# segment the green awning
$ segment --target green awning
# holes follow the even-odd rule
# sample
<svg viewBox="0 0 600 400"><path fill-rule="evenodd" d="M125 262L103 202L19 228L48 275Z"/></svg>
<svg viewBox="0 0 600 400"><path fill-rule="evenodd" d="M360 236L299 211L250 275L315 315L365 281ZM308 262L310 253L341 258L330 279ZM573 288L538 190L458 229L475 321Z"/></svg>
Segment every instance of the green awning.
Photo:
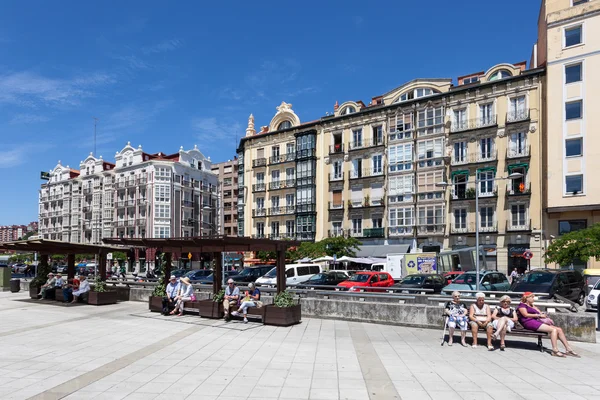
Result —
<svg viewBox="0 0 600 400"><path fill-rule="evenodd" d="M461 175L469 175L469 170L457 170L452 172L451 175L452 179L454 176Z"/></svg>
<svg viewBox="0 0 600 400"><path fill-rule="evenodd" d="M478 173L482 172L493 171L491 172L496 172L496 167L484 167L482 168L478 168L477 171Z"/></svg>
<svg viewBox="0 0 600 400"><path fill-rule="evenodd" d="M509 174L513 169L518 168L523 168L527 171L529 166L528 163L518 163L516 164L512 164L507 166L507 167Z"/></svg>

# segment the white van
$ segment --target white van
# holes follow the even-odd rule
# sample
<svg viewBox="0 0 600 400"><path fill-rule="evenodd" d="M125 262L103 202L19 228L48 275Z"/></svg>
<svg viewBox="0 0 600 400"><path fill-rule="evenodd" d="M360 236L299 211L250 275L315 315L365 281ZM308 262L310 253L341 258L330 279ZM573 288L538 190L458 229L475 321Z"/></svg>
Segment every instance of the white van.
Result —
<svg viewBox="0 0 600 400"><path fill-rule="evenodd" d="M290 264L286 266L286 285L296 285L305 282L315 274L323 272L321 265L317 264ZM276 285L276 266L265 275L256 280L256 284L267 285Z"/></svg>

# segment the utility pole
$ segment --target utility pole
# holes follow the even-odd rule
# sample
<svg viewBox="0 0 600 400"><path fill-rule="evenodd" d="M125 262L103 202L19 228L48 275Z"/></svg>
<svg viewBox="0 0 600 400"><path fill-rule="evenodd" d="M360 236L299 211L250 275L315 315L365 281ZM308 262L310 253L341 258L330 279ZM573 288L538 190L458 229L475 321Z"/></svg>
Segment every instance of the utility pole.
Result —
<svg viewBox="0 0 600 400"><path fill-rule="evenodd" d="M94 151L93 155L96 156L96 145L97 139L96 141L97 136L96 131L97 133L97 124L98 118L94 117L93 116L94 122Z"/></svg>

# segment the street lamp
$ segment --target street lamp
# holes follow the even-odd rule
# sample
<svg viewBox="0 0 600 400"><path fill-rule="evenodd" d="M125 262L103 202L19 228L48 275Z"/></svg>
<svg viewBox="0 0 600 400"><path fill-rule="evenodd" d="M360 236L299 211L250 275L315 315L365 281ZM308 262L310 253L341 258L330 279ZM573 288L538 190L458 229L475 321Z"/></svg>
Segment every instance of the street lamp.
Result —
<svg viewBox="0 0 600 400"><path fill-rule="evenodd" d="M490 181L489 179L482 180L478 179L476 174L475 181L475 209L476 247L476 290L479 291L480 289L480 262L479 229L480 231L479 222L479 187L480 183ZM515 172L506 177L495 178L491 180L493 181L500 180L513 180L521 178L525 175ZM435 186L446 188L449 186L455 186L458 184L453 184L446 182L438 182Z"/></svg>

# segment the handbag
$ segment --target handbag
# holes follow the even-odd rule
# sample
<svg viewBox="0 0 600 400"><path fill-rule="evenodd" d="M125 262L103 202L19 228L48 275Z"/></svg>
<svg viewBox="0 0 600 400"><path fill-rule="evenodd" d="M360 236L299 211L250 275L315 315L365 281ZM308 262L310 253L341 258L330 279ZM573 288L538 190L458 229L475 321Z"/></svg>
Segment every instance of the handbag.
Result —
<svg viewBox="0 0 600 400"><path fill-rule="evenodd" d="M540 318L539 321L547 325L554 326L554 321L550 318L546 317L544 318Z"/></svg>
<svg viewBox="0 0 600 400"><path fill-rule="evenodd" d="M262 308L263 306L263 302L261 301L255 301L256 308Z"/></svg>
<svg viewBox="0 0 600 400"><path fill-rule="evenodd" d="M196 301L196 297L195 294L192 293L190 297L191 301Z"/></svg>

